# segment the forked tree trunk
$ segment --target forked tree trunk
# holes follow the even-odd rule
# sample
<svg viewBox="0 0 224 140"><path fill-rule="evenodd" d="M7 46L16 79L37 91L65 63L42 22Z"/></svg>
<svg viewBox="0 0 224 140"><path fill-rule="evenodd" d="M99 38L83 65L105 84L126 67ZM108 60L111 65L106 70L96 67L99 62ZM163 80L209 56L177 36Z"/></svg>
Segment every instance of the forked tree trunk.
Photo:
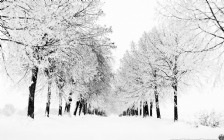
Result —
<svg viewBox="0 0 224 140"><path fill-rule="evenodd" d="M146 100L143 105L143 117L147 117L149 115L148 104Z"/></svg>
<svg viewBox="0 0 224 140"><path fill-rule="evenodd" d="M69 114L70 114L70 111L72 99L72 91L69 95L68 99L65 105L65 112Z"/></svg>
<svg viewBox="0 0 224 140"><path fill-rule="evenodd" d="M157 88L157 80L156 75L157 77L156 71L155 69L153 74L154 76L154 92L155 98L156 110L157 118L161 118L159 104L159 100Z"/></svg>
<svg viewBox="0 0 224 140"><path fill-rule="evenodd" d="M153 111L152 112L153 108L153 101L150 101L150 117L152 117Z"/></svg>
<svg viewBox="0 0 224 140"><path fill-rule="evenodd" d="M71 106L69 102L67 102L66 101L65 106L64 112L70 114L70 106Z"/></svg>
<svg viewBox="0 0 224 140"><path fill-rule="evenodd" d="M29 92L28 107L28 111L27 116L33 118L34 118L34 104L35 92L37 80L38 71L38 67L34 66L32 69L32 71L31 84L29 88Z"/></svg>
<svg viewBox="0 0 224 140"><path fill-rule="evenodd" d="M76 116L80 103L80 101L77 101L76 103L76 107L74 113L75 117Z"/></svg>
<svg viewBox="0 0 224 140"><path fill-rule="evenodd" d="M50 78L48 80L48 89L47 100L45 114L48 118L49 117L50 111L50 107L51 93L51 88L52 82Z"/></svg>

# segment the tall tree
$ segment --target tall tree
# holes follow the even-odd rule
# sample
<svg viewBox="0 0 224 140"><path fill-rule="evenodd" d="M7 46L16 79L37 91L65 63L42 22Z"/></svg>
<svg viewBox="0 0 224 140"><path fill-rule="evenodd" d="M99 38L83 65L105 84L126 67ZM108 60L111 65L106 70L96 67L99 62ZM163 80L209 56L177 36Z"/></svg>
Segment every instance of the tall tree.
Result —
<svg viewBox="0 0 224 140"><path fill-rule="evenodd" d="M169 2L165 1L161 1L160 8L159 10L162 15L166 17L170 20L175 20L179 22L180 23L184 23L188 29L189 32L195 32L195 35L193 37L200 41L200 43L195 45L193 48L189 48L185 49L185 51L192 52L200 52L213 51L218 49L221 52L223 52L224 34L224 29L223 18L222 18L224 14L223 10L224 4L222 1L212 0L193 0L189 1L181 0L170 0Z"/></svg>
<svg viewBox="0 0 224 140"><path fill-rule="evenodd" d="M154 29L147 35L146 36L146 41L148 48L154 55L156 59L155 58L154 68L155 66L158 72L158 76L167 81L167 86L171 85L173 89L174 93L174 121L178 121L178 111L177 100L178 92L177 92L179 84L184 82L186 75L196 71L198 67L198 63L199 57L194 59L195 55L193 54L185 53L184 48L188 48L190 45L188 41L187 42L188 38L184 32L181 32L178 28L178 26L172 23L172 24L165 25L165 24L158 29Z"/></svg>
<svg viewBox="0 0 224 140"><path fill-rule="evenodd" d="M49 60L56 60L56 63L65 62L69 63L71 59L75 59L74 64L78 61L77 57L83 57L79 55L79 47L84 48L89 47L90 40L94 38L98 40L102 38L103 42L110 40L105 35L111 32L110 28L103 27L99 26L96 22L103 13L100 7L100 1L76 1L74 0L62 1L40 0L42 1L24 0L16 1L10 0L8 1L2 1L0 7L0 40L8 44L8 45L19 46L18 49L22 52L23 60L23 64L25 63L32 74L32 82L30 87L30 91L28 109L28 116L34 118L34 102L36 82L38 72L42 72L52 64ZM105 45L109 45L112 43L108 43ZM14 47L11 51L15 51ZM60 70L60 67L56 68Z"/></svg>

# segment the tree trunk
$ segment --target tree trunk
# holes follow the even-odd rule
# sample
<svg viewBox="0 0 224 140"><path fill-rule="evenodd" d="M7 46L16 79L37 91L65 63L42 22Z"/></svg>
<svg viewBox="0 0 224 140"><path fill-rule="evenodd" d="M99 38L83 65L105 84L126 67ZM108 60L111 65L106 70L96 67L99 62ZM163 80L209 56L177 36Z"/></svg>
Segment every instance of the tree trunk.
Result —
<svg viewBox="0 0 224 140"><path fill-rule="evenodd" d="M174 86L173 84L174 94L174 121L178 121L178 111L177 98L177 82L175 82Z"/></svg>
<svg viewBox="0 0 224 140"><path fill-rule="evenodd" d="M91 109L91 105L89 103L88 105L88 114L92 114Z"/></svg>
<svg viewBox="0 0 224 140"><path fill-rule="evenodd" d="M142 101L140 101L140 116L142 116Z"/></svg>
<svg viewBox="0 0 224 140"><path fill-rule="evenodd" d="M157 118L161 118L159 104L159 100L157 88L157 82L156 75L156 71L155 69L153 74L154 76L154 81L155 79L154 84L154 93L155 97L156 109Z"/></svg>
<svg viewBox="0 0 224 140"><path fill-rule="evenodd" d="M70 114L70 111L72 99L72 92L70 92L68 98L68 99L65 105L65 112L69 114Z"/></svg>
<svg viewBox="0 0 224 140"><path fill-rule="evenodd" d="M48 93L47 98L46 109L45 114L48 118L49 116L50 111L50 107L51 93L51 88L52 82L50 78L48 80Z"/></svg>
<svg viewBox="0 0 224 140"><path fill-rule="evenodd" d="M85 103L85 115L89 113L88 112L87 101Z"/></svg>
<svg viewBox="0 0 224 140"><path fill-rule="evenodd" d="M79 107L79 117L81 115L83 104L83 102L81 100Z"/></svg>
<svg viewBox="0 0 224 140"><path fill-rule="evenodd" d="M128 107L127 112L128 116L130 116L130 109Z"/></svg>
<svg viewBox="0 0 224 140"><path fill-rule="evenodd" d="M74 113L75 117L76 116L78 108L79 108L80 102L81 101L77 101L76 103L76 107Z"/></svg>
<svg viewBox="0 0 224 140"><path fill-rule="evenodd" d="M178 112L177 97L177 88L178 84L177 77L178 72L177 67L177 62L178 56L175 56L175 61L173 71L174 78L173 85L172 84L174 91L174 121L178 121Z"/></svg>
<svg viewBox="0 0 224 140"><path fill-rule="evenodd" d="M159 104L158 93L155 93L155 97L156 107L157 118L161 118Z"/></svg>
<svg viewBox="0 0 224 140"><path fill-rule="evenodd" d="M64 112L70 114L70 108L71 104L68 102L66 102L65 107L65 108Z"/></svg>
<svg viewBox="0 0 224 140"><path fill-rule="evenodd" d="M153 104L153 101L150 101L150 116L152 117Z"/></svg>
<svg viewBox="0 0 224 140"><path fill-rule="evenodd" d="M143 104L143 117L147 117L149 114L148 109L148 105L146 100Z"/></svg>
<svg viewBox="0 0 224 140"><path fill-rule="evenodd" d="M59 88L59 110L58 115L61 116L62 116L62 89Z"/></svg>
<svg viewBox="0 0 224 140"><path fill-rule="evenodd" d="M27 116L33 118L34 120L34 104L35 92L37 80L38 71L38 67L34 66L32 69L32 71L31 84L29 88L29 92L28 107L28 111Z"/></svg>
<svg viewBox="0 0 224 140"><path fill-rule="evenodd" d="M135 115L138 116L138 107L135 111Z"/></svg>

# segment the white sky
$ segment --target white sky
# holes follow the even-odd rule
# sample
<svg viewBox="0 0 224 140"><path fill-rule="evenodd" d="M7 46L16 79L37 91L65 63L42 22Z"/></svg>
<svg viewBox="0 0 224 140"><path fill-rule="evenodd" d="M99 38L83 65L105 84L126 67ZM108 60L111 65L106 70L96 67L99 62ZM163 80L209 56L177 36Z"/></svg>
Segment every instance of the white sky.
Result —
<svg viewBox="0 0 224 140"><path fill-rule="evenodd" d="M102 22L106 25L108 26L112 26L113 32L111 36L112 41L116 44L117 48L113 53L115 61L114 68L116 70L119 66L119 62L126 50L130 48L131 41L133 41L137 42L139 38L140 38L144 31L149 31L155 24L154 15L155 17L155 10L156 0L104 0L105 3L103 7L103 10L106 15L102 18Z"/></svg>

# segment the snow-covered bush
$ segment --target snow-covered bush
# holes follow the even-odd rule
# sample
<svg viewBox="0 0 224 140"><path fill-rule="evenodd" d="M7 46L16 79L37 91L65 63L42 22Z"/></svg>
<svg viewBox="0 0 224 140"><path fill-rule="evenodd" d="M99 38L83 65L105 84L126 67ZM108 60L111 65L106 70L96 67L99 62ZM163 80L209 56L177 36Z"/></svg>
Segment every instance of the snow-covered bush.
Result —
<svg viewBox="0 0 224 140"><path fill-rule="evenodd" d="M203 112L199 113L196 117L197 117L197 123L200 125L212 127L212 128L219 127L220 125L223 121L222 116L221 114L214 111L210 112Z"/></svg>
<svg viewBox="0 0 224 140"><path fill-rule="evenodd" d="M10 104L6 104L2 110L1 113L6 116L12 116L16 111L15 107L13 106L15 105Z"/></svg>
<svg viewBox="0 0 224 140"><path fill-rule="evenodd" d="M218 140L224 140L224 135L222 134L221 135L220 134L218 138L220 139Z"/></svg>

